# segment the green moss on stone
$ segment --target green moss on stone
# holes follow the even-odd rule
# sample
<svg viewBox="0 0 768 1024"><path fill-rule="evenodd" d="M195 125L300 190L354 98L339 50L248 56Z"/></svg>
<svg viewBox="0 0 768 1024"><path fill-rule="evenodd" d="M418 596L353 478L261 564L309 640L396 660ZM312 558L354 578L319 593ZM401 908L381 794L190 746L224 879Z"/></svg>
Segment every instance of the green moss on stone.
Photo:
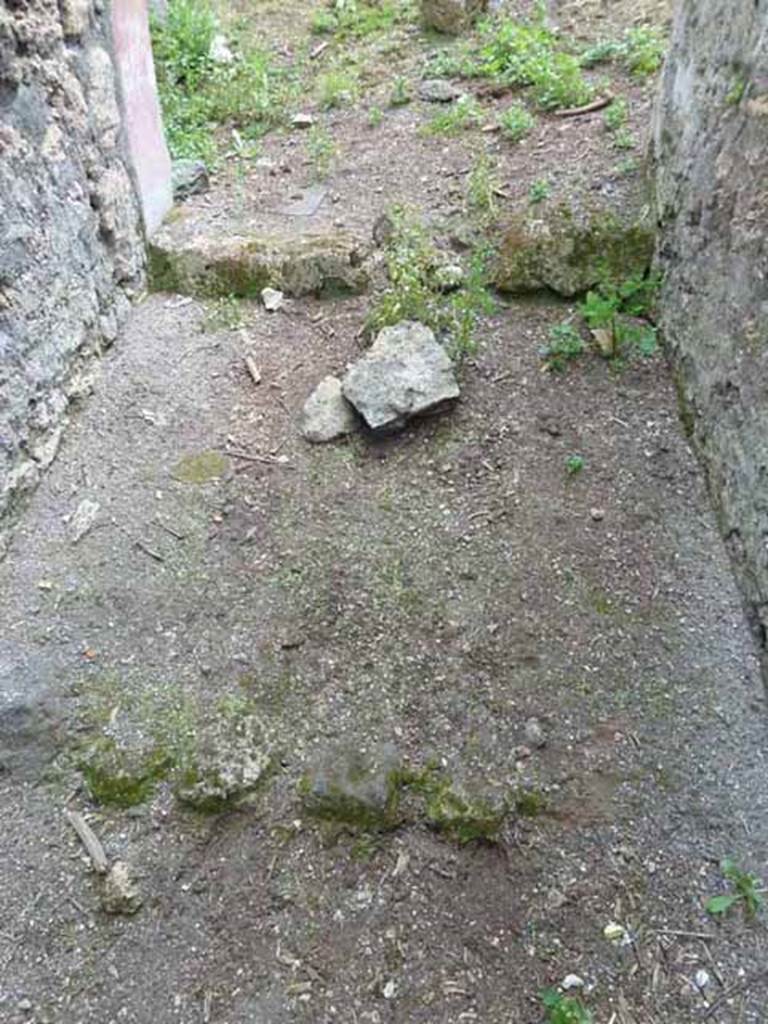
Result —
<svg viewBox="0 0 768 1024"><path fill-rule="evenodd" d="M91 796L100 804L128 807L143 803L151 797L158 782L165 777L171 766L172 760L164 751L152 748L148 753L121 747L113 738L100 738L88 748L79 765Z"/></svg>

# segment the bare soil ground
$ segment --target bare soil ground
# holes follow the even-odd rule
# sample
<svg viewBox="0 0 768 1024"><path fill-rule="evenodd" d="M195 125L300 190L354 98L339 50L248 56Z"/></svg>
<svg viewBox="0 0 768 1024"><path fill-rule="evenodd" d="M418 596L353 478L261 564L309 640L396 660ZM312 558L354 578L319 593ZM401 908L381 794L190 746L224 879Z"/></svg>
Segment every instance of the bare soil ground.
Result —
<svg viewBox="0 0 768 1024"><path fill-rule="evenodd" d="M559 375L543 373L538 349L565 307L553 301L501 303L484 323L478 352L461 366L462 399L454 409L387 440L309 447L296 432L297 414L316 381L355 360L370 295L342 301L293 300L277 315L243 302L240 327L217 330L216 309L173 296L154 294L138 305L21 523L0 573L0 708L7 769L0 777L0 1022L279 1024L285 1022L541 1024L546 1017L538 992L576 973L595 1024L756 1024L768 1020L768 959L764 920L735 911L718 923L703 911L706 898L725 889L718 863L726 854L757 874L768 875L768 803L765 706L755 653L699 472L679 424L673 385L660 355L615 369L595 355ZM550 117L517 149L476 129L453 138L425 137L416 130L435 110L415 101L369 127L369 106L385 106L396 76L417 80L431 41L407 25L399 57L373 60L376 78L354 106L318 115L339 148L319 210L308 222L365 231L393 201L406 201L434 226L463 215L466 171L480 146L490 148L511 203L542 177L559 189L613 187L616 159L598 116L563 121ZM212 706L224 696L248 696L279 736L280 766L256 807L208 817L181 810L162 784L149 802L121 812L92 802L69 756L94 706L106 707L111 723L170 691ZM342 744L365 748L389 741L416 767L436 758L457 778L499 792L522 787L543 800L539 815L510 817L498 845L456 845L418 822L384 834L322 829L302 812L296 785L315 753ZM279 171L223 169L208 196L187 204L186 221L205 231L288 224L275 210L315 180L305 134L286 132L267 136L262 153ZM112 859L128 860L138 872L144 905L134 917L110 917L100 909L99 883L63 814L66 806L84 812ZM565 4L560 23L586 38L612 34L646 13L638 4ZM290 53L310 17L308 6L260 7L263 36ZM285 459L270 464L230 457L211 479L180 480L182 459L227 448ZM647 117L652 88L617 76L612 85L630 94L637 132ZM71 542L72 515L85 498L100 504L95 525L78 543ZM545 745L527 744L524 724L533 715L543 726ZM612 921L632 940L615 946L603 934ZM256 387L243 366L248 353L262 370ZM585 468L569 476L565 461L578 452Z"/></svg>

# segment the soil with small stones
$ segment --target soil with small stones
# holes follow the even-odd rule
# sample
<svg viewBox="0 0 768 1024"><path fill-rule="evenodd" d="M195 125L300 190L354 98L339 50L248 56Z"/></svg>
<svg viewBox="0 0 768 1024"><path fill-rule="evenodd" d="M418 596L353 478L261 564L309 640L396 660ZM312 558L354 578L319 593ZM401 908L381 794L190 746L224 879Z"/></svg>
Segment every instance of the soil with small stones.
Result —
<svg viewBox="0 0 768 1024"><path fill-rule="evenodd" d="M538 349L565 308L550 301L500 304L484 323L477 354L462 364L460 404L387 440L309 446L296 431L297 414L317 381L354 361L371 298L289 301L278 314L244 302L242 326L217 330L217 308L174 296L154 294L138 305L20 523L0 575L0 747L13 747L0 780L0 1022L240 1022L538 1024L546 1019L539 992L575 973L595 1024L756 1024L768 1018L765 922L736 910L717 923L703 910L706 898L725 889L718 863L725 854L756 874L768 875L768 802L765 710L756 657L699 470L681 431L672 384L661 357L634 361L619 370L591 355L560 375L543 372ZM465 174L481 146L498 162L505 202L524 198L531 182L547 177L555 194L580 187L612 188L617 174L599 114L567 121L547 116L518 148L476 128L453 139L418 134L435 108L413 101L370 128L368 108L385 105L396 76L417 80L434 42L406 24L394 38L360 42L374 72L356 106L317 115L339 148L314 225L343 223L365 232L392 202L408 202L433 226L464 214ZM257 806L211 817L182 811L162 784L151 802L124 812L94 805L69 759L91 701L106 701L110 722L172 690L209 705L228 695L247 695L279 738L279 766ZM500 793L523 785L544 797L542 814L508 819L499 844L457 846L419 823L371 836L322 829L302 813L296 785L315 754L343 744L366 749L388 741L416 767L436 758L455 779ZM305 135L283 131L264 139L262 167L220 170L211 194L188 202L184 215L206 230L263 224L314 180ZM100 884L63 813L66 806L84 812L112 860L128 861L137 875L144 906L132 917L108 917L100 908ZM646 12L641 4L578 3L556 12L562 28L587 39L616 33ZM258 10L262 34L288 53L305 39L311 8L283 5ZM180 460L210 451L230 451L220 475L190 483ZM612 88L631 94L635 132L645 123L653 89L612 73ZM73 544L68 520L86 497L100 505L92 530ZM528 746L525 725L537 717L546 745ZM629 941L614 946L603 933L610 921L621 924ZM244 365L247 354L262 372L257 386ZM584 460L580 474L565 471L574 453Z"/></svg>

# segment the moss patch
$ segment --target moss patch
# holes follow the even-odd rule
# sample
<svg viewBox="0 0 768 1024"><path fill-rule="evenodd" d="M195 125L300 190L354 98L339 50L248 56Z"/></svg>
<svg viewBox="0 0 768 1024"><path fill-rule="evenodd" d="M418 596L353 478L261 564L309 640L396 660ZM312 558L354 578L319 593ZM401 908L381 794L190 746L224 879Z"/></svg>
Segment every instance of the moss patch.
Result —
<svg viewBox="0 0 768 1024"><path fill-rule="evenodd" d="M225 475L229 466L227 457L221 453L212 450L184 456L174 467L172 474L175 479L184 483L201 484Z"/></svg>

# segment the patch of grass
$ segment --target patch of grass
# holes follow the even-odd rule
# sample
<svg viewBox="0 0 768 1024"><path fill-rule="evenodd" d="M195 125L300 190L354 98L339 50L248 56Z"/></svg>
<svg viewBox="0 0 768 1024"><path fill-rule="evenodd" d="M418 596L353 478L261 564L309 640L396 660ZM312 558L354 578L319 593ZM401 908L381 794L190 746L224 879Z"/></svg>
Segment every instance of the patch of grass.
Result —
<svg viewBox="0 0 768 1024"><path fill-rule="evenodd" d="M210 58L211 43L219 27L211 5L207 0L171 0L166 21L152 20L152 40L158 88L169 146L173 158L194 157L213 162L218 154L216 126L238 127L246 138L255 138L283 120L289 99L295 89L295 83L287 73L277 68L268 54L252 47L238 51L231 64L218 64Z"/></svg>
<svg viewBox="0 0 768 1024"><path fill-rule="evenodd" d="M308 151L313 164L314 176L321 181L327 178L330 173L338 153L338 149L332 137L326 128L320 124L316 124L309 130L307 142Z"/></svg>
<svg viewBox="0 0 768 1024"><path fill-rule="evenodd" d="M660 67L664 58L665 48L664 38L657 28L645 26L628 29L624 38L624 51L622 55L625 65L629 71L638 77L648 76L656 72Z"/></svg>
<svg viewBox="0 0 768 1024"><path fill-rule="evenodd" d="M486 23L482 30L485 40L480 55L481 60L480 69L483 75L510 85L530 88L535 104L544 110L552 110L583 105L593 97L593 89L583 77L579 58L561 48L559 39L540 22L529 22L503 19L499 21Z"/></svg>
<svg viewBox="0 0 768 1024"><path fill-rule="evenodd" d="M484 150L475 160L470 171L467 183L466 205L469 212L479 217L484 221L492 220L497 214L496 194L499 184L495 165Z"/></svg>
<svg viewBox="0 0 768 1024"><path fill-rule="evenodd" d="M366 321L366 332L373 336L384 327L394 325L404 320L415 320L430 327L456 361L475 351L477 327L481 316L492 311L493 303L488 290L489 277L488 270L490 254L482 248L473 254L461 285L447 295L441 287L440 269L445 261L437 251L422 225L413 215L402 209L392 211L394 229L385 253L389 285L378 297Z"/></svg>
<svg viewBox="0 0 768 1024"><path fill-rule="evenodd" d="M742 906L747 917L752 918L764 907L763 887L762 880L751 874L740 869L731 858L726 858L721 861L720 867L724 877L731 887L731 891L726 893L714 896L707 901L705 908L710 915L717 917L725 916L732 908L738 905Z"/></svg>
<svg viewBox="0 0 768 1024"><path fill-rule="evenodd" d="M373 3L359 3L354 0L337 0L329 8L316 12L312 18L311 30L314 34L323 35L334 34L341 39L350 37L359 39L388 32L399 22L409 16L406 5L391 2Z"/></svg>
<svg viewBox="0 0 768 1024"><path fill-rule="evenodd" d="M621 97L614 99L606 109L603 116L604 125L609 132L616 132L625 127L628 121L629 109L626 98Z"/></svg>
<svg viewBox="0 0 768 1024"><path fill-rule="evenodd" d="M528 196L529 202L534 205L537 205L550 197L552 189L550 183L545 179L538 179L532 183L529 189Z"/></svg>
<svg viewBox="0 0 768 1024"><path fill-rule="evenodd" d="M430 58L424 73L424 78L471 78L480 76L480 69L476 52L474 47L470 41L462 39L445 46Z"/></svg>
<svg viewBox="0 0 768 1024"><path fill-rule="evenodd" d="M569 363L581 356L586 350L585 342L578 330L570 321L563 321L550 328L548 343L541 351L541 355L545 362L546 368L553 372L563 372Z"/></svg>
<svg viewBox="0 0 768 1024"><path fill-rule="evenodd" d="M621 40L607 40L599 42L581 53L579 60L582 67L590 68L603 63L619 62L625 69L637 77L645 77L654 73L659 69L664 58L665 48L664 38L658 29L646 26L640 26L627 30Z"/></svg>
<svg viewBox="0 0 768 1024"><path fill-rule="evenodd" d="M540 992L540 998L547 1015L546 1019L549 1024L592 1024L593 1018L579 998L562 994L551 988Z"/></svg>
<svg viewBox="0 0 768 1024"><path fill-rule="evenodd" d="M635 136L626 128L621 128L613 134L613 144L616 149L621 150L625 150L634 149L637 143Z"/></svg>
<svg viewBox="0 0 768 1024"><path fill-rule="evenodd" d="M502 135L508 140L515 143L524 138L534 127L536 120L524 104L518 102L512 104L500 115L499 119Z"/></svg>
<svg viewBox="0 0 768 1024"><path fill-rule="evenodd" d="M407 105L412 101L412 96L410 84L406 78L399 76L395 79L389 99L389 106L394 108Z"/></svg>
<svg viewBox="0 0 768 1024"><path fill-rule="evenodd" d="M582 472L585 464L583 456L579 454L571 454L566 461L566 473L571 477L578 475Z"/></svg>
<svg viewBox="0 0 768 1024"><path fill-rule="evenodd" d="M329 110L353 104L359 95L359 83L357 75L352 71L336 68L323 73L318 77L316 86L319 106L324 110Z"/></svg>
<svg viewBox="0 0 768 1024"><path fill-rule="evenodd" d="M219 297L208 308L202 323L202 329L204 333L213 333L218 331L235 330L243 326L244 318L241 302L235 294Z"/></svg>
<svg viewBox="0 0 768 1024"><path fill-rule="evenodd" d="M427 134L439 134L452 135L479 126L482 118L482 110L473 96L462 96L447 109L434 116L424 127L423 131Z"/></svg>
<svg viewBox="0 0 768 1024"><path fill-rule="evenodd" d="M368 114L368 125L372 128L380 126L383 121L384 115L380 107L374 106L369 109Z"/></svg>

